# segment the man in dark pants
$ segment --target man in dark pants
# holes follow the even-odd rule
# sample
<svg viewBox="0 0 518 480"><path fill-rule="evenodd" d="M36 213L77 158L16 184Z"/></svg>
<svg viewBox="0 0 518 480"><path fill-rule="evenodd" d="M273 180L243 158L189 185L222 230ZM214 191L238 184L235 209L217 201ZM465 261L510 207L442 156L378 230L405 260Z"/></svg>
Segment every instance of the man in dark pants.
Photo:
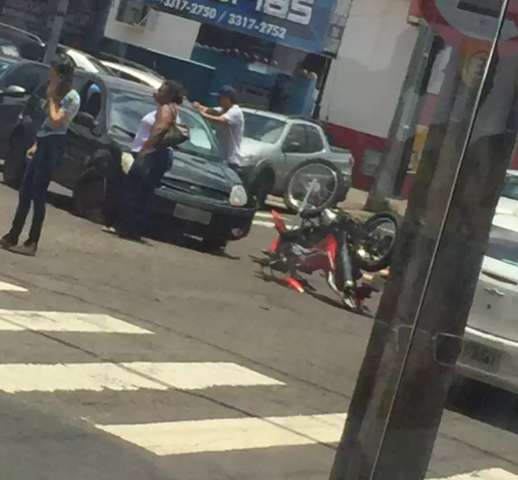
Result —
<svg viewBox="0 0 518 480"><path fill-rule="evenodd" d="M79 109L80 99L78 92L72 89L74 69L70 59L66 57L61 57L52 63L49 76L49 83L47 93L47 117L37 134L37 142L27 151L28 164L20 190L19 202L11 229L5 236L0 239L0 246L15 253L34 256L37 250L45 217L47 192L53 171L60 162L63 157L66 134L69 126ZM32 203L33 205L33 220L28 239L22 246L17 245Z"/></svg>

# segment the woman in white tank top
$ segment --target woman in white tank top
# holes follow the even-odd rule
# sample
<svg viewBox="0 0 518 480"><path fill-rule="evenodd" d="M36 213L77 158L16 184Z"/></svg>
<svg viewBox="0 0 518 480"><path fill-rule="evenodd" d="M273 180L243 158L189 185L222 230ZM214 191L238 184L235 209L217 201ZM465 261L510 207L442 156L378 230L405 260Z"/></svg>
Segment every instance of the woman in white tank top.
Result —
<svg viewBox="0 0 518 480"><path fill-rule="evenodd" d="M161 145L162 139L167 132L176 122L178 115L178 107L183 102L184 91L181 85L173 81L165 81L163 85L155 92L154 96L158 106L156 110L143 117L131 148L132 152L135 157L134 165L126 177L124 208L116 225L116 231L120 237L139 240L143 232L147 218L147 207L155 188L159 186L162 178L166 171L170 168L172 159L172 150ZM145 164L145 169L139 166Z"/></svg>

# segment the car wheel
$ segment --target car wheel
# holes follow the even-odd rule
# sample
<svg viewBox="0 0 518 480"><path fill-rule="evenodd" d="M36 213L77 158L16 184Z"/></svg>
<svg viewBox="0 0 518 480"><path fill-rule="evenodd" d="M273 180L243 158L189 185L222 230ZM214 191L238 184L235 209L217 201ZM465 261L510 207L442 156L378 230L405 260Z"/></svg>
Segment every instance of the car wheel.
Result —
<svg viewBox="0 0 518 480"><path fill-rule="evenodd" d="M25 170L26 164L26 148L24 143L15 138L11 140L8 153L4 163L3 176L5 184L13 188L18 189L21 184Z"/></svg>
<svg viewBox="0 0 518 480"><path fill-rule="evenodd" d="M104 219L103 207L106 195L106 182L104 178L97 176L98 177L80 179L73 191L73 203L74 211L77 215L88 219L96 223L103 223Z"/></svg>
<svg viewBox="0 0 518 480"><path fill-rule="evenodd" d="M203 248L208 251L212 253L222 253L225 249L228 243L228 241L222 238L218 237L207 237L203 239Z"/></svg>

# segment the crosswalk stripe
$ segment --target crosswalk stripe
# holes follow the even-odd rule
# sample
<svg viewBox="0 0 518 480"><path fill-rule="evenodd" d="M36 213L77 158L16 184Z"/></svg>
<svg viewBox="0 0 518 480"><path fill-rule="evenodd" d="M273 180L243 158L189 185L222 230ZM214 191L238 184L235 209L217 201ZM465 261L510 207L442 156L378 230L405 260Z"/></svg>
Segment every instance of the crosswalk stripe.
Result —
<svg viewBox="0 0 518 480"><path fill-rule="evenodd" d="M7 393L34 392L75 391L81 390L96 391L108 390L129 391L142 389L165 390L173 388L184 390L196 390L222 386L284 386L281 382L236 364L230 363L159 363L134 362L121 364L109 363L63 364L44 365L40 364L8 364L0 365L0 390Z"/></svg>
<svg viewBox="0 0 518 480"><path fill-rule="evenodd" d="M269 212L263 212L259 211L255 213L255 217L258 218L272 219L272 214Z"/></svg>
<svg viewBox="0 0 518 480"><path fill-rule="evenodd" d="M134 425L95 425L99 429L125 440L160 456L209 452L217 452L266 448L309 445L320 443L330 444L337 443L341 436L346 418L345 414L319 415L280 417L225 419L171 422Z"/></svg>
<svg viewBox="0 0 518 480"><path fill-rule="evenodd" d="M269 222L260 220L254 220L253 223L253 225L257 226L261 226L269 228L274 228L275 226L273 222Z"/></svg>
<svg viewBox="0 0 518 480"><path fill-rule="evenodd" d="M28 290L22 287L8 283L0 281L0 291L13 292L17 292L24 293L28 292Z"/></svg>
<svg viewBox="0 0 518 480"><path fill-rule="evenodd" d="M511 473L502 469L494 468L496 469L490 469L478 471L466 474L462 474L449 477L442 479L436 479L439 480L518 480L518 476Z"/></svg>
<svg viewBox="0 0 518 480"><path fill-rule="evenodd" d="M44 332L67 332L90 333L108 333L131 334L154 334L151 331L141 328L108 315L100 314L95 314L64 312L29 311L7 310L0 309L0 331L21 331L28 330Z"/></svg>
<svg viewBox="0 0 518 480"><path fill-rule="evenodd" d="M268 205L278 209L284 209L286 208L286 204L281 200L278 200L269 198L268 201Z"/></svg>

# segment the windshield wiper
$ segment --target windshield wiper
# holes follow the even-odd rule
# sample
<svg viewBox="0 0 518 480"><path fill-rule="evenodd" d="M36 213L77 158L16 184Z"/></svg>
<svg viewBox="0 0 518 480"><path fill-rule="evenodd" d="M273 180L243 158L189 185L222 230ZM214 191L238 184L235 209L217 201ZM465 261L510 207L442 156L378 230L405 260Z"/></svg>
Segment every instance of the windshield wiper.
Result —
<svg viewBox="0 0 518 480"><path fill-rule="evenodd" d="M135 138L136 134L123 127L119 125L112 125L111 128L111 130L116 130L123 133L132 138Z"/></svg>

